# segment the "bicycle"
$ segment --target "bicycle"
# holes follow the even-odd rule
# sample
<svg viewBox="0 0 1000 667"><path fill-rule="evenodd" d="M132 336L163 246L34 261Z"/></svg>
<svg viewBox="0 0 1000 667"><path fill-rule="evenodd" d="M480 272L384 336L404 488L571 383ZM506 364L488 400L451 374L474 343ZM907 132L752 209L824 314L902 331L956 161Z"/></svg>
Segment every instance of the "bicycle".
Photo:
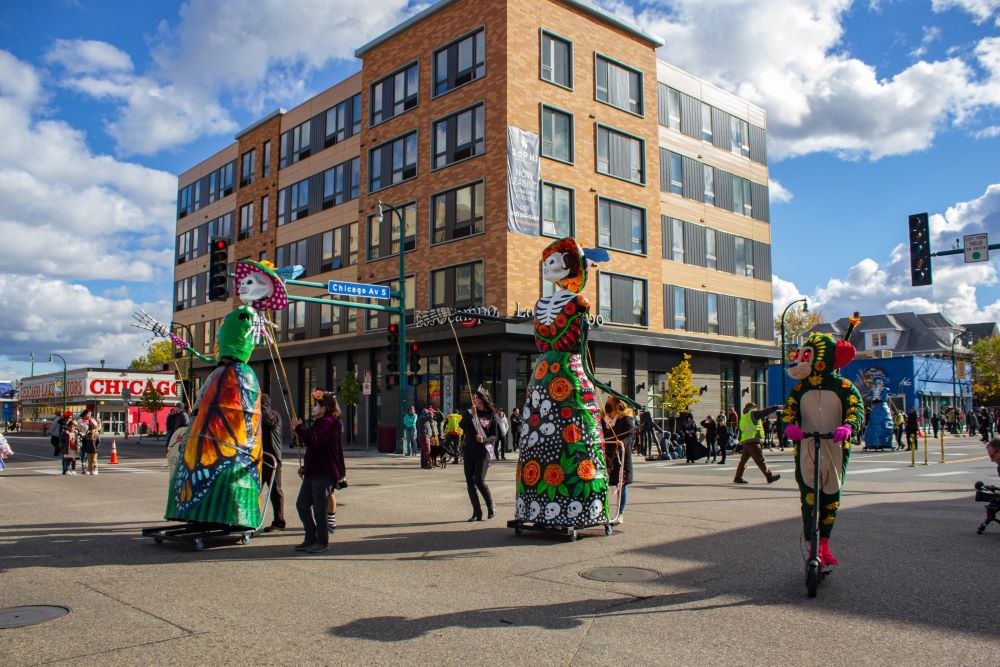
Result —
<svg viewBox="0 0 1000 667"><path fill-rule="evenodd" d="M803 443L809 438L813 438L815 449L814 463L813 508L811 524L810 554L806 562L806 584L808 595L811 599L816 597L820 583L833 570L824 567L819 555L820 537L820 503L819 498L821 485L820 476L821 443L823 439L833 439L834 433L809 432L803 434Z"/></svg>

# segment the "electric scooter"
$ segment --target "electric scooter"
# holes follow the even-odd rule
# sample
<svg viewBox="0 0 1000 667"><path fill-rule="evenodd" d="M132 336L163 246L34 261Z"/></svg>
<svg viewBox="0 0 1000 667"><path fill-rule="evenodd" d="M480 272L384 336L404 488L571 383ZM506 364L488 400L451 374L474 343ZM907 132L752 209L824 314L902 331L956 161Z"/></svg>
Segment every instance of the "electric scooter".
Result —
<svg viewBox="0 0 1000 667"><path fill-rule="evenodd" d="M820 503L819 499L821 483L820 478L821 439L833 439L833 433L812 432L803 434L803 442L808 438L813 438L815 450L814 463L814 480L813 491L814 495L813 514L810 525L811 531L809 536L810 550L806 564L806 588L810 598L816 597L821 581L833 571L828 567L824 567L819 557L820 531Z"/></svg>

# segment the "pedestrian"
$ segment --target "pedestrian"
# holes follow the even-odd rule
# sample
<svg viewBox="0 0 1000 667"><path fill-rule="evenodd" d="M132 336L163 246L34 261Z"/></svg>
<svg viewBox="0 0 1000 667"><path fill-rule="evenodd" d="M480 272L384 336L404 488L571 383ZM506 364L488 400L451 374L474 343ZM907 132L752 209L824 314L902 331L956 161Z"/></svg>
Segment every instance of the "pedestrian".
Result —
<svg viewBox="0 0 1000 667"><path fill-rule="evenodd" d="M474 522L483 520L483 513L477 492L482 495L486 505L488 520L495 517L495 508L489 487L486 482L486 475L493 456L493 449L499 437L499 427L494 406L488 392L481 386L472 393L472 408L463 413L461 425L464 439L463 453L465 478L473 513L468 521Z"/></svg>
<svg viewBox="0 0 1000 667"><path fill-rule="evenodd" d="M496 412L496 417L499 429L499 437L497 441L496 452L498 460L506 460L505 453L507 435L510 429L510 424L508 418L499 407Z"/></svg>
<svg viewBox="0 0 1000 667"><path fill-rule="evenodd" d="M682 418L682 435L685 448L687 463L692 463L696 460L705 456L707 459L707 451L699 443L697 437L697 429L692 415L689 413Z"/></svg>
<svg viewBox="0 0 1000 667"><path fill-rule="evenodd" d="M0 433L0 472L6 468L5 460L14 454L14 453L8 442L4 436Z"/></svg>
<svg viewBox="0 0 1000 667"><path fill-rule="evenodd" d="M52 418L49 425L48 430L50 441L54 449L53 456L60 456L61 452L61 441L60 439L62 427L66 420L66 416L56 413Z"/></svg>
<svg viewBox="0 0 1000 667"><path fill-rule="evenodd" d="M902 435L903 437L905 419L902 411L896 410L893 415L893 429L898 449L903 450Z"/></svg>
<svg viewBox="0 0 1000 667"><path fill-rule="evenodd" d="M716 441L718 430L718 426L716 420L709 415L700 424L705 430L705 444L708 449L710 460L707 462L712 463L717 461Z"/></svg>
<svg viewBox="0 0 1000 667"><path fill-rule="evenodd" d="M907 449L911 451L917 449L917 438L919 430L919 418L916 409L912 407L907 415L905 425L905 429L907 445Z"/></svg>
<svg viewBox="0 0 1000 667"><path fill-rule="evenodd" d="M515 407L512 412L509 418L512 438L512 451L516 452L519 450L520 440L520 434L523 421L519 407Z"/></svg>
<svg viewBox="0 0 1000 667"><path fill-rule="evenodd" d="M403 435L401 447L399 453L405 456L411 456L417 449L417 416L415 408L411 404L403 418Z"/></svg>
<svg viewBox="0 0 1000 667"><path fill-rule="evenodd" d="M346 479L341 442L342 425L340 408L333 394L326 393L318 400L312 411L313 426L307 429L299 419L292 424L300 442L305 446L304 463L299 472L302 483L296 503L296 508L304 528L304 540L294 550L317 554L329 549L329 534L327 525L328 507L331 495L340 481Z"/></svg>
<svg viewBox="0 0 1000 667"><path fill-rule="evenodd" d="M79 418L76 423L78 433L81 439L92 427L97 429L100 433L102 426L101 424L97 419L93 417L91 410L85 408L81 413Z"/></svg>
<svg viewBox="0 0 1000 667"><path fill-rule="evenodd" d="M619 502L617 522L623 524L623 515L628 495L628 487L632 482L633 476L632 448L635 438L635 422L632 410L619 398L612 396L606 401L602 426L605 444L605 456L607 461L608 489L619 488Z"/></svg>
<svg viewBox="0 0 1000 667"><path fill-rule="evenodd" d="M76 430L75 420L70 417L71 413L66 412L67 417L62 425L60 438L62 461L62 474L76 475L76 465L79 454L79 443L78 434Z"/></svg>
<svg viewBox="0 0 1000 667"><path fill-rule="evenodd" d="M461 421L462 417L457 410L453 410L446 418L443 425L445 442L445 456L452 456L453 462L457 464L460 459L461 438L462 434Z"/></svg>
<svg viewBox="0 0 1000 667"><path fill-rule="evenodd" d="M997 464L997 472L1000 477L1000 439L993 439L988 443L986 448L988 457L989 457L990 461Z"/></svg>
<svg viewBox="0 0 1000 667"><path fill-rule="evenodd" d="M81 463L82 471L84 475L98 475L98 468L97 455L100 442L99 437L99 430L95 423L92 419L90 422L84 422L85 432L82 432L82 441L81 450L85 459Z"/></svg>
<svg viewBox="0 0 1000 667"><path fill-rule="evenodd" d="M936 412L932 415L931 422L933 433L933 437L937 440L939 431L941 424L941 420L938 413Z"/></svg>
<svg viewBox="0 0 1000 667"><path fill-rule="evenodd" d="M286 527L286 522L284 516L284 497L282 487L282 420L280 414L272 407L270 394L262 394L261 425L262 449L263 453L270 455L263 458L263 476L262 482L269 485L269 496L272 509L272 522L263 532L283 531Z"/></svg>
<svg viewBox="0 0 1000 667"><path fill-rule="evenodd" d="M430 412L426 407L421 412L417 422L417 439L421 454L421 469L429 469L433 467L430 459L432 441L434 437L435 424Z"/></svg>
<svg viewBox="0 0 1000 667"><path fill-rule="evenodd" d="M190 422L190 417L184 404L179 402L173 406L166 419L166 436L165 447L168 447L174 433L181 428L187 427Z"/></svg>
<svg viewBox="0 0 1000 667"><path fill-rule="evenodd" d="M642 452L647 461L651 459L654 442L658 442L657 435L661 430L656 424L650 411L646 410L640 413L639 420L639 431L641 439Z"/></svg>
<svg viewBox="0 0 1000 667"><path fill-rule="evenodd" d="M768 417L763 419L762 418L763 438L763 446L769 449L772 447L772 419Z"/></svg>
<svg viewBox="0 0 1000 667"><path fill-rule="evenodd" d="M717 432L716 437L717 446L719 450L720 460L716 463L721 464L725 464L727 452L729 445L729 440L730 436L728 426L728 420L726 415L721 409L716 419Z"/></svg>
<svg viewBox="0 0 1000 667"><path fill-rule="evenodd" d="M741 484L746 484L743 474L748 460L752 458L759 468L769 484L776 482L780 479L780 474L771 472L768 468L760 446L763 435L763 429L760 420L772 413L781 410L783 406L778 405L758 410L756 404L749 401L744 407L740 423L740 434L741 456L734 479L734 483Z"/></svg>
<svg viewBox="0 0 1000 667"><path fill-rule="evenodd" d="M978 417L979 427L979 431L983 442L987 443L991 440L992 436L991 432L993 427L992 421L992 417L989 411L984 408L982 408Z"/></svg>

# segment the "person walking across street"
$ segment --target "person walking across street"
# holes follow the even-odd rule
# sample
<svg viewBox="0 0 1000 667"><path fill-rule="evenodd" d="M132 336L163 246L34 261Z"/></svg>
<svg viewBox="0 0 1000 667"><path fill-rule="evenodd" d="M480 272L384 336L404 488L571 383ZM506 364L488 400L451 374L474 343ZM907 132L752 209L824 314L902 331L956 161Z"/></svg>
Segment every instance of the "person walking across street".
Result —
<svg viewBox="0 0 1000 667"><path fill-rule="evenodd" d="M273 457L273 461L265 456L263 460L263 477L262 482L269 485L269 496L272 509L272 522L263 532L283 531L287 525L284 516L284 497L282 487L282 420L280 414L271 406L271 398L269 394L263 394L261 399L262 407L262 448L263 452Z"/></svg>
<svg viewBox="0 0 1000 667"><path fill-rule="evenodd" d="M902 411L894 411L893 416L893 429L896 442L897 448L901 450L903 449L903 444L902 439L904 431L905 422L905 418Z"/></svg>
<svg viewBox="0 0 1000 667"><path fill-rule="evenodd" d="M400 451L396 452L409 457L417 451L417 422L418 418L415 408L411 404L403 418L403 437Z"/></svg>
<svg viewBox="0 0 1000 667"><path fill-rule="evenodd" d="M720 412L716 419L717 430L716 431L716 443L719 450L719 454L720 460L716 463L725 465L727 452L729 445L730 434L728 426L728 420L726 414L720 410Z"/></svg>
<svg viewBox="0 0 1000 667"><path fill-rule="evenodd" d="M435 433L435 423L428 409L424 408L421 412L417 422L417 439L420 450L421 462L421 469L427 469L432 468L430 456L432 439Z"/></svg>
<svg viewBox="0 0 1000 667"><path fill-rule="evenodd" d="M491 451L499 438L499 426L496 416L496 411L489 394L484 388L480 387L472 393L472 409L463 412L461 425L464 439L463 453L465 478L473 513L468 521L477 522L483 520L483 513L478 494L481 494L486 505L488 520L495 517L495 508L489 487L486 482L486 475L492 458Z"/></svg>
<svg viewBox="0 0 1000 667"><path fill-rule="evenodd" d="M748 460L752 458L766 478L768 485L780 479L780 474L773 473L768 468L761 447L763 432L761 421L769 415L782 409L781 405L772 406L768 408L757 410L757 405L749 401L744 407L739 426L740 432L741 455L734 479L734 483L741 484L747 483L743 476Z"/></svg>
<svg viewBox="0 0 1000 667"><path fill-rule="evenodd" d="M81 461L81 467L84 475L98 475L98 467L97 456L99 444L99 431L95 420L83 421L83 427L87 429L82 435L81 442L81 450L83 458Z"/></svg>
<svg viewBox="0 0 1000 667"><path fill-rule="evenodd" d="M906 441L908 450L912 450L916 449L918 445L919 419L917 411L912 407L906 417L905 427Z"/></svg>
<svg viewBox="0 0 1000 667"><path fill-rule="evenodd" d="M941 420L937 412L932 415L931 422L933 433L933 437L937 440L941 424Z"/></svg>
<svg viewBox="0 0 1000 667"><path fill-rule="evenodd" d="M296 503L296 507L305 532L303 542L295 547L295 551L305 551L309 553L319 553L327 551L329 546L329 536L327 521L329 499L339 481L346 477L346 472L343 468L343 456L341 448L341 411L333 394L324 394L318 401L312 412L314 422L312 427L307 429L301 420L296 420L293 425L300 442L305 446L304 464L299 470L302 483Z"/></svg>

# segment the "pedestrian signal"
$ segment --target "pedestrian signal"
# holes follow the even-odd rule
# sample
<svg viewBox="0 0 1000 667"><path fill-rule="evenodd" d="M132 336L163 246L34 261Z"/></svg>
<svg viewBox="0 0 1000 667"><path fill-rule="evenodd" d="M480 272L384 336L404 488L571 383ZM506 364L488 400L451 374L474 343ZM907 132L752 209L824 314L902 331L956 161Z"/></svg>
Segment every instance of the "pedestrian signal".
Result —
<svg viewBox="0 0 1000 667"><path fill-rule="evenodd" d="M212 240L211 244L209 274L209 301L227 301L229 297L228 241L220 238Z"/></svg>

